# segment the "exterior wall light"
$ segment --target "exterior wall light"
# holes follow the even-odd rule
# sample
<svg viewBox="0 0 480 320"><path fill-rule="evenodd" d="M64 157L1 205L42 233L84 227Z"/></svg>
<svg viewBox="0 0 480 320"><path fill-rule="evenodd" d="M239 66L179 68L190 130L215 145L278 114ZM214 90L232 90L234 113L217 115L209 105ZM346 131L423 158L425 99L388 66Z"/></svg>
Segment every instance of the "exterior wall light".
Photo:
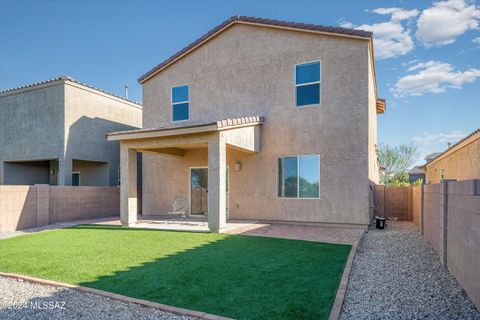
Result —
<svg viewBox="0 0 480 320"><path fill-rule="evenodd" d="M240 162L236 162L234 167L234 171L239 172L237 171L241 171L241 164Z"/></svg>

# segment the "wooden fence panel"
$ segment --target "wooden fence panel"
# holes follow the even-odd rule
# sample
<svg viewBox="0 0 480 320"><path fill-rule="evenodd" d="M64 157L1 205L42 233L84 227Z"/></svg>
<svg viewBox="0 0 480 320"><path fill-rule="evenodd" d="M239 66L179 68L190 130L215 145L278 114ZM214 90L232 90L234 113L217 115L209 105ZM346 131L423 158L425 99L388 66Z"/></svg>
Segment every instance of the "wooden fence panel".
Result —
<svg viewBox="0 0 480 320"><path fill-rule="evenodd" d="M407 221L411 221L413 214L413 203L412 191L410 187L388 187L379 185L374 187L378 207L381 214L390 219L395 219Z"/></svg>

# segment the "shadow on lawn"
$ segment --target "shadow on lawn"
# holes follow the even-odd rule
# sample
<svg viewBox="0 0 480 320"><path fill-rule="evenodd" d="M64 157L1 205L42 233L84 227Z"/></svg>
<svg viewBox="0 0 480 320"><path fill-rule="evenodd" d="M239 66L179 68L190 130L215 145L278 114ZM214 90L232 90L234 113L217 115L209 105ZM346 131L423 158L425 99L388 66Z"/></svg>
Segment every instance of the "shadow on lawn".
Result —
<svg viewBox="0 0 480 320"><path fill-rule="evenodd" d="M94 281L81 283L80 285L179 307L240 319L324 319L329 315L351 246L302 241L235 235L223 235L206 243L181 251L177 251L167 256L101 277ZM72 229L114 230L131 233L131 241L136 241L135 236L138 232L168 232L179 234L184 232L91 225L80 225ZM148 248L165 245L162 241L152 242L140 244ZM201 237L206 234L190 233L191 237Z"/></svg>

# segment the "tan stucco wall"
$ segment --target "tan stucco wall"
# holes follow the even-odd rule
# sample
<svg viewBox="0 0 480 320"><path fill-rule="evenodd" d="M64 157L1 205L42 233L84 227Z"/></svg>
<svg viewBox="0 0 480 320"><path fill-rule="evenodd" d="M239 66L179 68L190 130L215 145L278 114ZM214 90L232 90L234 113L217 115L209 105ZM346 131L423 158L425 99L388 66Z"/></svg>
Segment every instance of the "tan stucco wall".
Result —
<svg viewBox="0 0 480 320"><path fill-rule="evenodd" d="M453 147L452 150L439 157L427 165L426 182L429 183L439 183L441 179L441 171L444 170L444 179L450 179L463 180L480 178L480 132L462 143L460 143L457 147Z"/></svg>
<svg viewBox="0 0 480 320"><path fill-rule="evenodd" d="M24 162L4 162L4 180L5 184L14 185L22 185L45 184L49 184L51 176L50 169L51 161L46 161Z"/></svg>
<svg viewBox="0 0 480 320"><path fill-rule="evenodd" d="M261 152L255 155L228 154L232 161L241 161L242 169L239 173L231 170L230 193L230 218L242 218L314 222L367 224L369 220L369 178L374 178L369 172L369 101L368 41L363 41L267 28L238 25L220 34L215 39L163 71L144 84L144 105L143 124L145 128L178 125L185 125L245 116L265 116L265 122L261 128ZM175 195L188 191L188 165L203 165L205 160L189 151L183 159L161 156L145 156L143 176L144 185L143 206L145 214L162 214L173 201ZM277 199L277 157L318 153L321 157L320 200L297 199ZM301 108L295 107L295 64L321 59L322 65L321 105ZM170 98L171 85L190 84L190 120L172 124Z"/></svg>
<svg viewBox="0 0 480 320"><path fill-rule="evenodd" d="M78 160L72 160L72 172L78 172L80 175L80 186L106 186L110 185L109 171L109 164L105 162L97 162ZM114 183L112 180L112 184Z"/></svg>
<svg viewBox="0 0 480 320"><path fill-rule="evenodd" d="M52 160L52 169L57 169L50 178L50 182L55 185L57 176L60 185L71 185L72 159L108 162L108 173L109 179L106 184L118 185L119 147L118 142L107 142L105 135L110 132L142 127L142 109L137 105L68 80L58 80L56 81L0 94L0 184L4 184L3 174L5 161ZM92 184L97 185L105 183L102 174L98 180L93 179ZM10 169L14 175L22 175L17 167ZM28 179L24 180L23 184L29 183ZM44 183L43 179L35 182Z"/></svg>
<svg viewBox="0 0 480 320"><path fill-rule="evenodd" d="M64 86L59 84L46 87L42 87L17 94L5 95L0 95L0 184L4 183L3 175L4 167L4 161L37 160L57 159L63 157L63 148L64 140L63 131L64 115L63 111L64 105Z"/></svg>
<svg viewBox="0 0 480 320"><path fill-rule="evenodd" d="M368 88L369 92L368 99L368 112L369 116L368 121L368 149L369 177L370 181L374 184L378 184L380 179L378 162L376 149L377 145L377 118L376 105L375 84L373 74L373 68L372 63L370 58L368 61L369 65L368 72L369 72L368 79ZM369 56L372 54L369 52Z"/></svg>
<svg viewBox="0 0 480 320"><path fill-rule="evenodd" d="M67 82L65 89L66 96L65 103L65 119L66 163L72 163L73 159L82 160L108 162L108 169L109 185L118 185L119 151L119 142L106 142L106 134L112 132L138 128L142 128L142 109L126 101L102 94L71 82ZM96 180L90 176L88 185L104 185L104 173ZM66 185L71 184L71 175L66 175Z"/></svg>

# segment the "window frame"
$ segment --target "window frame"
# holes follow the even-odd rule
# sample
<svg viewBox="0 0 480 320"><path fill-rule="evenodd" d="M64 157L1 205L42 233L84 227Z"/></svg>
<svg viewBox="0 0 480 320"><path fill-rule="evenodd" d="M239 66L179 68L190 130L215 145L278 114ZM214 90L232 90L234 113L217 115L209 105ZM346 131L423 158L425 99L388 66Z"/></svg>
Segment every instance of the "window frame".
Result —
<svg viewBox="0 0 480 320"><path fill-rule="evenodd" d="M295 64L294 69L294 82L295 86L294 99L295 108L301 108L310 107L321 106L322 102L322 63L321 59L316 59L318 60L314 60ZM298 106L297 103L297 87L309 85L313 85L314 84L319 84L319 103L316 103ZM316 63L318 61L320 68L319 81L316 81L307 83L297 84L297 66Z"/></svg>
<svg viewBox="0 0 480 320"><path fill-rule="evenodd" d="M190 120L190 85L188 84L181 84L177 85L171 86L170 95L171 115L171 122L179 122L186 121ZM188 105L188 118L186 119L174 120L174 106L177 105L181 104L185 104L186 102ZM176 88L181 87L185 87L183 86L187 86L188 90L188 99L185 101L177 102L173 102L173 89Z"/></svg>
<svg viewBox="0 0 480 320"><path fill-rule="evenodd" d="M298 155L287 155L277 156L276 161L276 189L275 191L276 199L303 200L321 200L321 158L320 154L300 154ZM300 165L299 158L306 156L314 156L318 157L319 183L318 197L312 198L311 197L307 198L302 198L298 195L300 195L300 187L299 189L300 183ZM279 160L283 158L297 158L297 197L283 197L279 196L278 190L280 179L279 164Z"/></svg>

